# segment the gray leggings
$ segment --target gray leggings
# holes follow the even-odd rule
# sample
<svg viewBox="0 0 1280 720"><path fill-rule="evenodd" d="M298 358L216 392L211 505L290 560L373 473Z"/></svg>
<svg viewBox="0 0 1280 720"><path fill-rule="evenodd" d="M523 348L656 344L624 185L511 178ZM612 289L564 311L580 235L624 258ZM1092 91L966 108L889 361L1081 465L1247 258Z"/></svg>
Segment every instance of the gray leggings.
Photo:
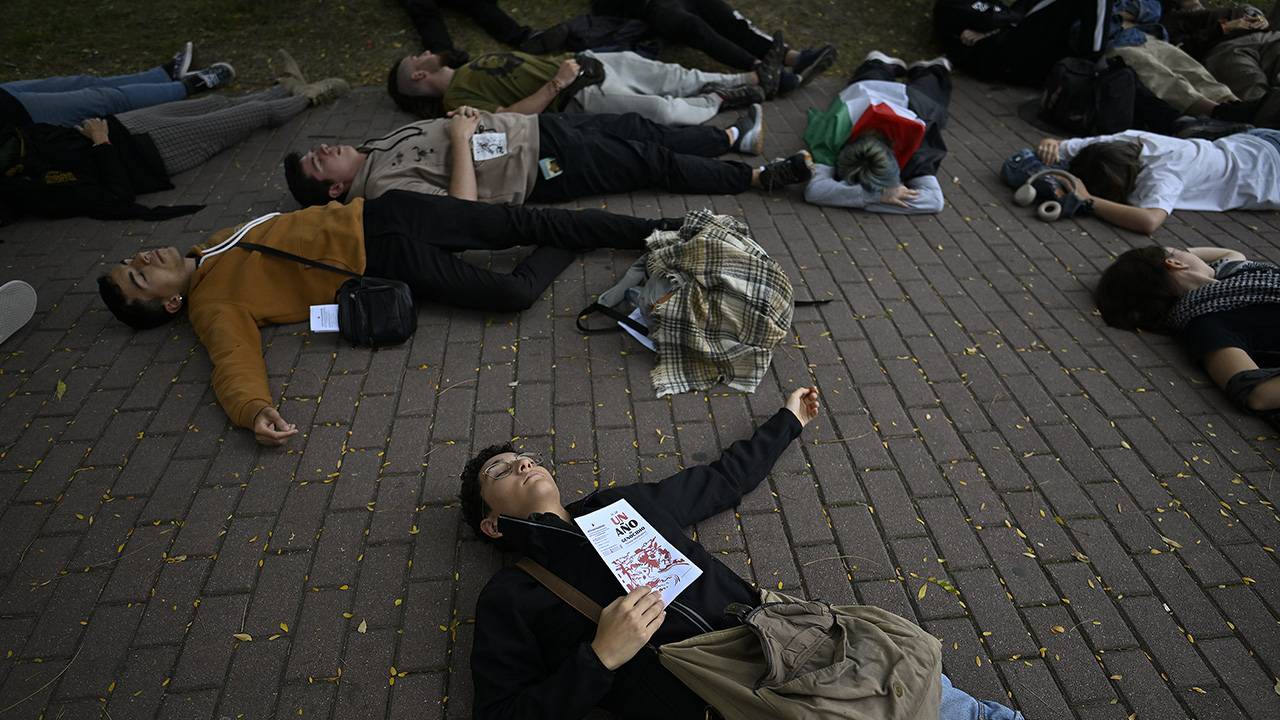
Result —
<svg viewBox="0 0 1280 720"><path fill-rule="evenodd" d="M200 165L219 152L241 141L260 127L277 127L307 108L308 98L291 96L285 88L276 86L258 93L236 98L212 94L196 99L167 103L122 113L115 117L133 134L148 133L159 153L167 172L171 176Z"/></svg>

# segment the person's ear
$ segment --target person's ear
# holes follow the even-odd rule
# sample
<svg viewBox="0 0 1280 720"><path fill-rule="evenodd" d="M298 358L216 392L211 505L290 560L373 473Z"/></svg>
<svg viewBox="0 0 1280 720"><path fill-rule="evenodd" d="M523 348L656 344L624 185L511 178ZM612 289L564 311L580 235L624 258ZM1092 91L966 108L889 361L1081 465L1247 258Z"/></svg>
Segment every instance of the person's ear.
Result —
<svg viewBox="0 0 1280 720"><path fill-rule="evenodd" d="M503 533L498 530L498 518L490 516L483 518L480 524L481 531L488 537L496 540L503 537Z"/></svg>
<svg viewBox="0 0 1280 720"><path fill-rule="evenodd" d="M176 314L181 310L184 300L183 296L179 295L174 295L165 300L164 307L167 312L171 314Z"/></svg>
<svg viewBox="0 0 1280 720"><path fill-rule="evenodd" d="M337 200L344 196L348 188L347 184L342 181L335 181L330 184L328 191L329 198Z"/></svg>
<svg viewBox="0 0 1280 720"><path fill-rule="evenodd" d="M1175 257L1166 257L1164 260L1164 265L1167 270L1175 271L1187 269L1188 265Z"/></svg>

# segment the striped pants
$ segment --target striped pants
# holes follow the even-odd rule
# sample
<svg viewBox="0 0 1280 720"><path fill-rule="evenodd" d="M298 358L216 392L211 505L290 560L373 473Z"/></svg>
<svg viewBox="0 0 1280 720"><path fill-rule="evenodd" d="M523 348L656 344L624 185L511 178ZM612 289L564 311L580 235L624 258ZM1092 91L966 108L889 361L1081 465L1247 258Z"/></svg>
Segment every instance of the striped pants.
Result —
<svg viewBox="0 0 1280 720"><path fill-rule="evenodd" d="M305 109L309 103L306 97L291 96L285 88L276 86L265 91L241 97L231 97L211 94L195 99L152 106L119 114L116 118L133 134L148 134L157 148L167 173L171 176L200 165L219 152L243 140L258 128L279 126Z"/></svg>

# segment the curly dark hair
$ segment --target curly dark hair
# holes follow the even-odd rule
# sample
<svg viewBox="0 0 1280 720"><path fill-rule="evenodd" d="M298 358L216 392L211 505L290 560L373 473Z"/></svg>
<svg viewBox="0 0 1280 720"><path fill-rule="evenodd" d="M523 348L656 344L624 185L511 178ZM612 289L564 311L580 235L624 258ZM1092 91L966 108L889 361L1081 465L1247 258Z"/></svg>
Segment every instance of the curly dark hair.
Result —
<svg viewBox="0 0 1280 720"><path fill-rule="evenodd" d="M301 155L297 152L290 152L283 160L284 171L287 185L294 199L303 207L325 205L334 199L328 194L333 182L313 178L306 175L301 166Z"/></svg>
<svg viewBox="0 0 1280 720"><path fill-rule="evenodd" d="M460 476L461 483L459 494L464 519L479 538L493 543L495 539L490 537L481 531L480 524L487 513L487 507L481 495L480 480L480 471L489 460L502 453L515 452L514 446L509 442L492 445L483 449L467 462Z"/></svg>
<svg viewBox="0 0 1280 720"><path fill-rule="evenodd" d="M176 318L177 313L170 313L159 299L147 301L129 301L124 295L120 287L112 277L104 274L97 278L99 293L105 304L117 319L135 329L144 330L158 327Z"/></svg>
<svg viewBox="0 0 1280 720"><path fill-rule="evenodd" d="M399 86L399 67L404 58L400 58L391 65L387 81L387 92L398 108L406 112L424 119L440 118L444 115L443 99L439 97L434 97L411 95L402 91Z"/></svg>
<svg viewBox="0 0 1280 720"><path fill-rule="evenodd" d="M1159 332L1163 330L1164 319L1179 297L1172 284L1164 262L1169 255L1165 248L1153 245L1129 250L1119 256L1114 263L1105 270L1094 292L1094 299L1105 322L1110 326L1128 330L1143 329Z"/></svg>

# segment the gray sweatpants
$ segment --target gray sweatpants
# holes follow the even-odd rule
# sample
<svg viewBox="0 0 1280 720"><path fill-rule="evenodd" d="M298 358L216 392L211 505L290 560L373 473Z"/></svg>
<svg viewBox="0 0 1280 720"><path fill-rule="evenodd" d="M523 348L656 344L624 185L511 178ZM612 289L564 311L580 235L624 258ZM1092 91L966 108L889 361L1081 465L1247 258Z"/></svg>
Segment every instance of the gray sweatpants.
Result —
<svg viewBox="0 0 1280 720"><path fill-rule="evenodd" d="M570 109L593 113L636 113L659 124L678 126L700 125L719 113L721 98L715 94L699 94L707 83L738 85L754 81L754 74L730 74L712 73L686 68L677 64L654 61L632 52L613 52L597 53L588 51L584 53L597 59L604 65L605 77L602 83L584 88L576 94L570 104Z"/></svg>
<svg viewBox="0 0 1280 720"><path fill-rule="evenodd" d="M200 98L152 106L119 114L117 118L132 134L147 133L153 141L170 176L200 165L219 152L241 141L259 127L278 127L308 107L307 97L291 96L284 87L276 86L262 92L240 97L209 94Z"/></svg>

